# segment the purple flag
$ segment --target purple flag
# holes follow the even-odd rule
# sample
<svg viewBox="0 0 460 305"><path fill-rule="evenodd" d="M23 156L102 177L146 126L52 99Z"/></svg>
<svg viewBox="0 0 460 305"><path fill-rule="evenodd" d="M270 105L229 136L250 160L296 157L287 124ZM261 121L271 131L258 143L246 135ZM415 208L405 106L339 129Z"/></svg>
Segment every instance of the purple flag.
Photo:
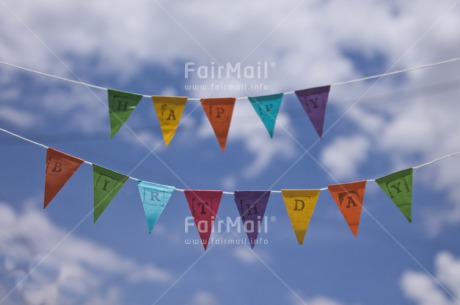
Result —
<svg viewBox="0 0 460 305"><path fill-rule="evenodd" d="M300 102L310 119L320 138L322 138L325 115L330 86L323 86L325 87L320 87L301 90L295 91L295 93Z"/></svg>
<svg viewBox="0 0 460 305"><path fill-rule="evenodd" d="M268 200L270 196L270 191L235 191L235 202L239 211L243 224L245 230L252 248L254 248L255 242L257 238L262 220L264 215Z"/></svg>

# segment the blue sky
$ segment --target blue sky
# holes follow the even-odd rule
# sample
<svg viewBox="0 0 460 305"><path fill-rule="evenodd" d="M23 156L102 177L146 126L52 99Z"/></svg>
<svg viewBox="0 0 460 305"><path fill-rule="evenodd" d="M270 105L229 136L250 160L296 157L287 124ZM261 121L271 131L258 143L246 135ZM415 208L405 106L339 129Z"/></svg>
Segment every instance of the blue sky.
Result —
<svg viewBox="0 0 460 305"><path fill-rule="evenodd" d="M413 224L409 223L376 184L368 182L358 238L354 238L329 194L322 191L303 246L298 246L280 194L272 194L267 207L268 232L260 234L269 244L256 246L254 251L243 245L214 245L204 252L201 245L185 245L185 239L198 237L197 231L185 232L184 223L190 212L183 193L175 192L151 236L148 232L136 184L129 180L95 225L92 221L93 192L91 167L84 164L44 211L42 207L46 150L1 134L0 165L0 304L294 304L323 305L376 304L458 305L460 273L460 247L458 241L460 222L458 159L454 158L414 171ZM158 1L99 1L92 4L44 0L31 2L3 0L0 11L0 60L62 76L120 90L156 95L180 95L204 97L262 95L334 83L373 74L458 57L459 8L453 0L434 3L423 1L357 1L347 4L337 1L234 1L230 3L196 0L176 4ZM272 140L247 100L237 100L225 154L221 151L199 102L189 100L176 135L168 148L163 145L159 125L150 99L144 98L118 135L110 141L106 92L54 80L2 66L0 70L0 126L70 154L134 177L179 188L241 190L324 187L329 184L374 178L460 150L458 111L458 63L393 77L331 88L323 141L317 141L317 135L294 95L285 96ZM242 63L242 67L269 62L268 78L200 79L197 74L185 79L184 70L187 61L206 66ZM238 217L232 195L224 195L219 211L219 217ZM210 90L218 84L265 85L265 90ZM186 84L207 85L207 90L187 91ZM242 233L226 235L226 239L246 236Z"/></svg>

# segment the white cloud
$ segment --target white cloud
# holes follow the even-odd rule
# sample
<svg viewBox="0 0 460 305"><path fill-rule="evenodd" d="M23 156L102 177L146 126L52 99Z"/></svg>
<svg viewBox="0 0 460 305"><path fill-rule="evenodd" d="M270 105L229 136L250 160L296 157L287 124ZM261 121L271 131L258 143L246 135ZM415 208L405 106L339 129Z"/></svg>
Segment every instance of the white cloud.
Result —
<svg viewBox="0 0 460 305"><path fill-rule="evenodd" d="M329 171L333 177L337 179L355 177L355 176L359 169L358 165L365 161L366 161L368 152L370 148L369 140L365 137L361 136L351 136L347 137L341 136L335 139L332 143L322 151L321 158L321 162Z"/></svg>
<svg viewBox="0 0 460 305"><path fill-rule="evenodd" d="M234 256L242 262L246 264L253 264L258 262L258 260L254 254L250 252L253 250L246 248L248 247L237 247L233 252Z"/></svg>
<svg viewBox="0 0 460 305"><path fill-rule="evenodd" d="M26 112L10 106L2 106L0 109L0 119L15 125L21 128L30 127L39 122L41 118L34 116L32 113Z"/></svg>
<svg viewBox="0 0 460 305"><path fill-rule="evenodd" d="M338 301L328 297L322 296L318 296L308 299L299 299L299 298L292 295L290 295L291 304L296 305L343 305L344 303Z"/></svg>
<svg viewBox="0 0 460 305"><path fill-rule="evenodd" d="M261 120L257 116L257 115L248 101L238 101L235 108L229 133L227 145L239 145L239 143L243 143L246 150L255 156L254 158L242 173L246 178L252 178L258 175L277 158L284 160L292 158L296 153L297 149L296 145L291 138L293 132L290 121L286 115L279 113L273 139L271 139ZM204 118L198 130L198 135L203 138L210 137L216 137L207 118Z"/></svg>
<svg viewBox="0 0 460 305"><path fill-rule="evenodd" d="M17 213L5 203L0 203L0 245L0 295L4 296L19 283L19 288L8 297L5 304L81 304L122 304L123 297L112 282L117 279L128 285L139 283L168 283L171 279L170 273L151 264L140 264L130 259L121 256L110 249L83 238L72 235L65 238L67 232L53 224L42 212L34 208L28 210L22 213Z"/></svg>
<svg viewBox="0 0 460 305"><path fill-rule="evenodd" d="M246 64L256 64L260 61L276 62L276 68L270 70L269 78L261 80L270 88L262 92L255 90L219 90L213 95L240 95L272 93L351 79L362 75L362 71L343 51L355 52L363 61L381 57L375 68L386 70L405 53L395 68L409 67L457 56L460 42L456 37L460 22L458 7L439 18L452 3L447 0L435 4L423 0L409 1L356 1L352 3L337 1L311 1L300 3L296 1L271 1L269 6L262 0L257 0L248 5L246 1L234 1L222 11L222 3L209 0L193 0L183 3L148 1L125 2L120 0L88 3L46 0L38 2L7 0L6 4L14 11L20 21L6 8L0 12L0 33L2 59L68 77L73 77L52 53L37 40L24 26L21 21L28 26L61 58L84 79L114 79L119 83L145 76L141 73L146 66L159 65L175 76L182 77L184 70L178 63L191 60L197 63L210 64L213 54L220 63L236 63L248 56ZM401 97L397 95L377 106L367 102L367 96L346 116L359 128L352 134L372 139L371 149L390 157L394 167L409 165L418 160L426 160L460 148L457 139L460 135L460 122L456 116L460 110L457 102L458 92L447 91L441 95L407 96ZM273 141L268 139L262 124L245 102L241 101L237 105L229 137L230 145L244 144L244 149L255 156L244 175L249 178L257 176L278 157L287 160L295 158L296 144L280 128L283 123L292 134L289 118L281 112ZM50 98L42 100L48 110L39 112L35 108L25 110L24 104L16 106L22 112L30 111L35 115L49 116L64 113L71 116L68 120L75 127L92 130L97 126L106 126L106 109L100 106L94 96L74 98L64 103L67 92L51 87ZM379 83L371 93L420 87L452 80L452 75L457 75L458 63L447 66L410 73L400 78L390 78ZM330 108L341 111L348 107L369 88L371 82L332 88ZM437 189L448 192L450 198L459 199L460 194L451 187L460 183L460 177L453 176L452 168L432 172L435 181L451 178ZM215 137L208 122L203 118L202 123L180 126L184 128L197 128L203 137ZM460 223L460 217L448 219L450 212L438 217L439 231L447 224ZM357 153L346 157L358 167L367 160ZM334 158L327 158L331 168L338 168L337 176L345 177L345 169L334 166ZM161 92L174 93L181 89L177 85L170 84ZM9 69L5 73L13 79L24 73ZM240 119L239 115L252 113L253 120ZM190 137L180 137L188 145L194 145ZM57 84L57 81L45 80L41 84ZM326 148L323 154L331 154L332 146ZM371 69L374 64L357 63ZM38 101L29 97L28 106ZM244 80L240 83L255 83L259 81ZM98 84L111 87L107 80ZM70 89L69 95L76 96L73 92L80 89ZM23 92L19 99L32 93ZM189 79L190 83L198 82L196 78ZM2 90L9 97L16 95ZM196 95L207 96L208 91Z"/></svg>
<svg viewBox="0 0 460 305"><path fill-rule="evenodd" d="M433 279L428 275L422 272L406 271L401 278L401 287L406 297L412 300L419 305L451 305L458 304L458 300L460 296L460 289L458 285L460 281L460 260L456 258L451 254L447 252L441 252L436 256L435 263L436 272Z"/></svg>
<svg viewBox="0 0 460 305"><path fill-rule="evenodd" d="M221 303L218 300L215 295L210 292L206 291L199 291L195 293L190 302L189 305L217 305Z"/></svg>

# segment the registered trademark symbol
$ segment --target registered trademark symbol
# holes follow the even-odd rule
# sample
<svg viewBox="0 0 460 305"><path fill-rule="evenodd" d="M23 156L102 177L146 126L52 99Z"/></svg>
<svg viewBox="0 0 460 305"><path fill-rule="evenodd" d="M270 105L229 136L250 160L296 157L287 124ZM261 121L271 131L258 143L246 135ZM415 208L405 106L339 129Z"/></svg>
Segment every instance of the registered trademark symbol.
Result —
<svg viewBox="0 0 460 305"><path fill-rule="evenodd" d="M271 216L270 219L271 222L276 222L276 217L275 216Z"/></svg>
<svg viewBox="0 0 460 305"><path fill-rule="evenodd" d="M270 64L271 68L275 68L277 64L275 63L277 62L271 62Z"/></svg>

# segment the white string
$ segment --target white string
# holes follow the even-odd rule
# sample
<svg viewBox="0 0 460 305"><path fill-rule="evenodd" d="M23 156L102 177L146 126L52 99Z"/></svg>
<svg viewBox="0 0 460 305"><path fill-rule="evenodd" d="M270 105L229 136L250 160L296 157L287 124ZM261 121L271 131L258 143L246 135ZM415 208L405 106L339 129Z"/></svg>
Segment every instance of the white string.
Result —
<svg viewBox="0 0 460 305"><path fill-rule="evenodd" d="M456 57L442 61L431 63L425 65L408 68L375 75L373 75L361 78L345 81L330 84L330 86L336 86L343 85L360 82L368 80L401 74L418 70L437 66L455 62L460 61L460 57ZM28 72L48 77L75 84L81 85L95 89L103 90L107 91L108 88L103 87L80 81L74 80L59 76L16 65L8 62L0 61L0 64L11 67ZM282 93L285 95L290 95L295 93L295 91L288 91ZM201 98L188 98L188 100L193 101L200 101ZM150 99L151 95L132 93L135 94L141 95ZM236 97L237 100L243 100L249 97Z"/></svg>
<svg viewBox="0 0 460 305"><path fill-rule="evenodd" d="M460 155L460 151L458 151L438 158L428 162L412 167L415 170L423 167L428 166L445 159ZM1 131L24 141L28 142L46 149L50 148L43 144L24 137L7 130L0 128L0 132ZM223 194L229 195L233 195L235 192L227 191L223 191ZM128 176L129 180L140 181L142 180L134 177ZM272 193L281 193L281 190L266 190ZM181 192L185 192L185 189L175 188L175 190ZM324 187L317 190L324 191L328 190L328 187ZM85 163L89 165L93 165L93 163L88 161L84 160L84 164ZM373 182L377 179L373 178L374 179L370 179L364 180L368 182Z"/></svg>

